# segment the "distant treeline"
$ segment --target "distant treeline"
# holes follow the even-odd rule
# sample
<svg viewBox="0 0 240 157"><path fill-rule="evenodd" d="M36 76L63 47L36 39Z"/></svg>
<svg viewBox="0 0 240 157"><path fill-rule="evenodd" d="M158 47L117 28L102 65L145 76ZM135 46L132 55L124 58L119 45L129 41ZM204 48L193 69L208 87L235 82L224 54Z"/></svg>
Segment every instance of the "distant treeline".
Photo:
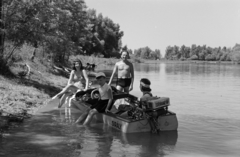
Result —
<svg viewBox="0 0 240 157"><path fill-rule="evenodd" d="M176 46L169 46L166 48L165 59L170 60L192 60L211 61L229 61L240 62L240 44L236 44L233 48L229 48L223 47L224 48L219 47L215 48L207 47L206 45L202 46L197 46L193 44L191 47L184 46L184 45L180 47Z"/></svg>
<svg viewBox="0 0 240 157"><path fill-rule="evenodd" d="M1 45L0 60L6 61L14 55L15 49L19 48L24 44L28 44L37 48L41 46L45 49L46 53L52 57L56 62L63 62L68 59L70 55L97 55L107 57L119 57L119 50L123 47L121 40L124 32L120 30L120 25L113 22L110 18L104 17L100 12L97 16L95 9L88 9L84 1L84 0L42 0L44 1L36 0L1 0L1 7L2 8L0 24L1 23L0 35L1 37ZM9 49L9 42L13 46Z"/></svg>
<svg viewBox="0 0 240 157"><path fill-rule="evenodd" d="M160 50L158 49L154 50L154 51L152 50L148 47L144 47L142 48L141 48L134 50L134 56L137 57L144 59L155 59L153 60L160 59L162 57L161 54Z"/></svg>

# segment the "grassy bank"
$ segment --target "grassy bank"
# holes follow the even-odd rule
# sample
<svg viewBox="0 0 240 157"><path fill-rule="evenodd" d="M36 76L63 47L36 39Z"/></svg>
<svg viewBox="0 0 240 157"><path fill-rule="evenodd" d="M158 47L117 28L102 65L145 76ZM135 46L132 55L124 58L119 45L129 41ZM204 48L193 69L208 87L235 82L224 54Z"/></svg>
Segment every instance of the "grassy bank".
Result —
<svg viewBox="0 0 240 157"><path fill-rule="evenodd" d="M48 102L52 96L59 92L67 83L68 76L64 75L61 70L54 68L56 66L61 66L61 63L53 65L50 58L40 49L36 55L33 62L29 58L29 54L34 50L31 46L24 45L22 48L17 50L13 56L14 62L10 64L9 68L11 73L0 75L0 130L7 125L9 125L7 117L11 115L17 115L26 111L29 114L33 114L41 107ZM83 63L84 66L88 63L97 65L96 70L103 69L108 65L111 69L118 59L110 58L111 59L104 58L100 58L92 56L73 56L69 58L70 63L64 64L64 66L71 69L71 61L74 59L79 58ZM30 74L25 76L26 72Z"/></svg>
<svg viewBox="0 0 240 157"><path fill-rule="evenodd" d="M23 69L19 67L21 66L20 62L18 66L16 65L10 69L14 72L14 76L8 77L10 76L4 76L0 75L0 122L1 120L0 127L0 131L1 133L1 128L5 128L9 126L12 118L15 117L19 118L20 114L22 119L22 113L26 113L31 115L33 114L48 101L50 97L59 92L62 87L66 84L67 79L61 76L57 76L46 72L35 71L36 66L31 65L33 64L27 63L33 68L31 73L30 78L21 78L17 76L18 72Z"/></svg>

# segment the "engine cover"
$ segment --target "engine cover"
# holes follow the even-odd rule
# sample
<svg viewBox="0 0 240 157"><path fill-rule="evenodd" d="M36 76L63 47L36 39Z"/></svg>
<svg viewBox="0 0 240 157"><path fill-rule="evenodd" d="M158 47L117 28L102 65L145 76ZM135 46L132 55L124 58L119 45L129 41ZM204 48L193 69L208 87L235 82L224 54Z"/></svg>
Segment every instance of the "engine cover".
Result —
<svg viewBox="0 0 240 157"><path fill-rule="evenodd" d="M148 100L145 104L146 111L147 110L156 110L170 105L170 101L168 97L152 97L152 98Z"/></svg>

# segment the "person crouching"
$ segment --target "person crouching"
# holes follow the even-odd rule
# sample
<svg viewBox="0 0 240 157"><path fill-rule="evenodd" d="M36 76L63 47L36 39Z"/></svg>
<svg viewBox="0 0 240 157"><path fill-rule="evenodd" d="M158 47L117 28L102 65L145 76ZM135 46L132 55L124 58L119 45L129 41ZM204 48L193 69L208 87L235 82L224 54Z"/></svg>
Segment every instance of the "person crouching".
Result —
<svg viewBox="0 0 240 157"><path fill-rule="evenodd" d="M91 106L89 110L82 114L76 122L77 123L78 123L85 119L83 125L87 125L90 124L91 121L93 116L98 113L101 113L108 112L113 99L112 90L110 86L106 83L106 75L102 72L100 72L96 74L96 78L98 83L100 86L98 90L99 90L100 95L100 99L96 103ZM87 117L85 116L87 115ZM86 117L86 120L85 118Z"/></svg>

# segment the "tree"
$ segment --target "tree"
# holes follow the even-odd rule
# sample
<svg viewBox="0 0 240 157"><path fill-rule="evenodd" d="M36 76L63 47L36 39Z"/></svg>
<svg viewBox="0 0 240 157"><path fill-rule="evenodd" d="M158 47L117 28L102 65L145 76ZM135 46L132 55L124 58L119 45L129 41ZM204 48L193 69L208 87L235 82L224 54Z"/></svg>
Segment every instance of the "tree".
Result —
<svg viewBox="0 0 240 157"><path fill-rule="evenodd" d="M161 59L162 57L161 53L159 49L155 49L155 54L156 52L157 59Z"/></svg>
<svg viewBox="0 0 240 157"><path fill-rule="evenodd" d="M3 0L0 0L0 60L2 58L4 45L4 23L2 11L3 11Z"/></svg>
<svg viewBox="0 0 240 157"><path fill-rule="evenodd" d="M4 31L6 36L6 40L14 45L14 47L20 47L26 43L33 46L44 45L47 52L52 54L55 62L63 62L68 59L70 55L77 55L79 54L90 55L94 53L99 53L103 54L107 57L110 57L112 52L121 48L121 38L123 35L123 31L120 31L120 26L107 17L103 17L102 14L96 15L96 11L92 9L87 10L86 4L83 0L73 1L33 1L27 0L23 1L15 0L4 0L4 23L7 29L3 30L1 28L1 33ZM9 58L14 54L14 50L7 54L5 58Z"/></svg>

